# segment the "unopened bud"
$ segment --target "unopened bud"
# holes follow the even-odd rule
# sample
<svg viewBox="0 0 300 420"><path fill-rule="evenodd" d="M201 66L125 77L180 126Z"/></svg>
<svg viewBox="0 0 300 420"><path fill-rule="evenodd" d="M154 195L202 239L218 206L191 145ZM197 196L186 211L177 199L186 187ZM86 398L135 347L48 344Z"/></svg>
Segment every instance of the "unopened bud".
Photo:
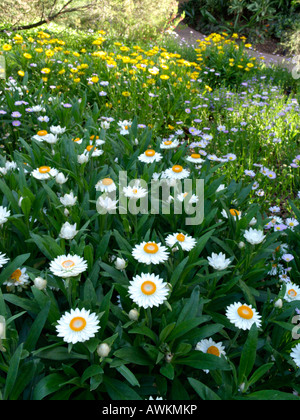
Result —
<svg viewBox="0 0 300 420"><path fill-rule="evenodd" d="M132 309L132 311L131 309L128 315L130 320L135 321L137 321L139 317L139 313L136 309Z"/></svg>
<svg viewBox="0 0 300 420"><path fill-rule="evenodd" d="M104 358L102 357L107 357L111 350L110 346L109 345L105 343L101 343L97 348L97 352L98 356Z"/></svg>
<svg viewBox="0 0 300 420"><path fill-rule="evenodd" d="M240 249L243 249L245 247L245 243L241 241L238 245Z"/></svg>
<svg viewBox="0 0 300 420"><path fill-rule="evenodd" d="M41 277L36 277L34 280L34 284L36 288L40 290L44 290L47 286L47 280L46 280Z"/></svg>
<svg viewBox="0 0 300 420"><path fill-rule="evenodd" d="M173 354L171 353L167 353L165 357L166 362L169 363L171 362L173 358Z"/></svg>
<svg viewBox="0 0 300 420"><path fill-rule="evenodd" d="M281 309L283 305L283 303L282 299L278 299L274 304L274 307L277 308Z"/></svg>

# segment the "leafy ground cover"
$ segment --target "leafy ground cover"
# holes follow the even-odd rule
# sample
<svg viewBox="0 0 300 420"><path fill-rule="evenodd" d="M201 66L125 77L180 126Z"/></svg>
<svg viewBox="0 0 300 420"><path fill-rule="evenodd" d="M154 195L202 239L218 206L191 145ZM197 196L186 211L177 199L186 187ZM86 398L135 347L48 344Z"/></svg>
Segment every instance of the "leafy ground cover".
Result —
<svg viewBox="0 0 300 420"><path fill-rule="evenodd" d="M5 35L0 48L6 61L6 79L1 81L0 112L1 141L0 216L1 233L0 256L0 336L1 340L0 387L2 399L167 399L299 399L300 342L295 327L300 310L299 209L299 109L297 85L285 71L265 69L263 62L247 57L247 40L214 33L194 49L176 46L171 39L154 45L124 43L105 38L105 32L60 35L54 30L47 30ZM176 211L179 202L202 207L204 218L197 224L188 226L185 215ZM149 193L154 181L169 189L167 196L158 198L156 213ZM178 181L191 180L189 191L174 188ZM120 173L127 174L125 187L120 180ZM203 180L203 191L196 186L199 179Z"/></svg>

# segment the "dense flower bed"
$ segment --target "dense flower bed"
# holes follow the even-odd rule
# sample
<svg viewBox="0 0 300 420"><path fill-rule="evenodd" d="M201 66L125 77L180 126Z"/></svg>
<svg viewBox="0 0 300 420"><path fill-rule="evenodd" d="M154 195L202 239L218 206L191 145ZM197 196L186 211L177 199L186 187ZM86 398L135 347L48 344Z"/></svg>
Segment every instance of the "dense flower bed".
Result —
<svg viewBox="0 0 300 420"><path fill-rule="evenodd" d="M7 64L7 79L1 81L0 120L2 151L0 158L0 219L1 233L0 256L0 340L0 391L3 399L91 399L147 399L151 396L166 399L299 399L300 342L295 327L300 309L299 206L299 104L295 98L286 96L280 86L274 86L258 64L247 56L245 41L214 34L194 50L195 61L190 61L165 46L127 45L104 38L104 32L73 41L46 32L8 36L1 48ZM158 185L166 194L161 197L151 195ZM193 209L197 218L188 222Z"/></svg>

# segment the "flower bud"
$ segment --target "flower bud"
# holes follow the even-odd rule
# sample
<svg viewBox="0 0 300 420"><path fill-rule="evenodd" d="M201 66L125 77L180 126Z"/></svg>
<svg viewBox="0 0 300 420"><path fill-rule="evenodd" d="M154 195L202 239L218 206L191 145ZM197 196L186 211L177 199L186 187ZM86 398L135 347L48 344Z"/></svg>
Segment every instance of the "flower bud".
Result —
<svg viewBox="0 0 300 420"><path fill-rule="evenodd" d="M283 303L282 299L278 299L274 304L274 307L277 308L281 309L283 305Z"/></svg>
<svg viewBox="0 0 300 420"><path fill-rule="evenodd" d="M122 258L120 258L118 257L115 262L114 264L115 264L116 269L121 270L125 269L126 267L126 261Z"/></svg>
<svg viewBox="0 0 300 420"><path fill-rule="evenodd" d="M245 243L241 241L238 245L240 249L243 249L245 247Z"/></svg>
<svg viewBox="0 0 300 420"><path fill-rule="evenodd" d="M131 309L128 315L130 320L135 321L137 321L139 317L139 313L136 309L132 309L132 311Z"/></svg>
<svg viewBox="0 0 300 420"><path fill-rule="evenodd" d="M111 350L110 346L109 345L105 343L101 343L97 348L97 352L98 356L104 358L102 357L107 357Z"/></svg>
<svg viewBox="0 0 300 420"><path fill-rule="evenodd" d="M36 288L40 290L44 290L47 286L47 280L46 280L41 277L36 277L34 280L34 284Z"/></svg>
<svg viewBox="0 0 300 420"><path fill-rule="evenodd" d="M167 353L165 357L166 362L169 363L171 362L173 358L173 354L171 353Z"/></svg>
<svg viewBox="0 0 300 420"><path fill-rule="evenodd" d="M56 183L61 184L63 184L67 182L68 178L66 177L65 176L61 171L60 173L58 173L55 179L56 181Z"/></svg>

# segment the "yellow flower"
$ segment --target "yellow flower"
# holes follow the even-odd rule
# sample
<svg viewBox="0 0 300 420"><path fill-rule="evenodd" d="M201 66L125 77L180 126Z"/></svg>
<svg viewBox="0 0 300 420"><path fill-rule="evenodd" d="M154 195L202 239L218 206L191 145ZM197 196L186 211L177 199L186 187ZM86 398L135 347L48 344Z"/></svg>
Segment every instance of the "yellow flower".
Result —
<svg viewBox="0 0 300 420"><path fill-rule="evenodd" d="M61 75L65 73L65 70L63 69L58 72L60 75Z"/></svg>
<svg viewBox="0 0 300 420"><path fill-rule="evenodd" d="M93 83L97 83L99 80L100 79L96 76L93 76L91 79L91 80Z"/></svg>
<svg viewBox="0 0 300 420"><path fill-rule="evenodd" d="M37 48L34 50L38 53L42 53L43 52L43 48Z"/></svg>
<svg viewBox="0 0 300 420"><path fill-rule="evenodd" d="M126 97L128 97L132 94L131 93L127 91L123 91L125 92L122 92L122 95Z"/></svg>
<svg viewBox="0 0 300 420"><path fill-rule="evenodd" d="M253 63L249 63L248 62L247 67L251 68L255 66L254 65Z"/></svg>
<svg viewBox="0 0 300 420"><path fill-rule="evenodd" d="M30 59L33 57L28 53L24 53L23 55L26 59Z"/></svg>
<svg viewBox="0 0 300 420"><path fill-rule="evenodd" d="M169 76L167 75L162 75L161 74L160 79L164 80L168 80L169 78Z"/></svg>
<svg viewBox="0 0 300 420"><path fill-rule="evenodd" d="M75 83L79 83L81 79L79 78L75 78L73 79Z"/></svg>
<svg viewBox="0 0 300 420"><path fill-rule="evenodd" d="M48 58L49 58L53 57L54 53L54 51L52 50L47 50L45 53Z"/></svg>
<svg viewBox="0 0 300 420"><path fill-rule="evenodd" d="M205 89L209 92L213 91L212 90L212 88L207 85L206 84Z"/></svg>
<svg viewBox="0 0 300 420"><path fill-rule="evenodd" d="M12 48L12 46L8 44L4 44L2 48L4 51L10 51Z"/></svg>
<svg viewBox="0 0 300 420"><path fill-rule="evenodd" d="M18 73L19 76L24 77L25 76L25 72L21 70L19 70Z"/></svg>

